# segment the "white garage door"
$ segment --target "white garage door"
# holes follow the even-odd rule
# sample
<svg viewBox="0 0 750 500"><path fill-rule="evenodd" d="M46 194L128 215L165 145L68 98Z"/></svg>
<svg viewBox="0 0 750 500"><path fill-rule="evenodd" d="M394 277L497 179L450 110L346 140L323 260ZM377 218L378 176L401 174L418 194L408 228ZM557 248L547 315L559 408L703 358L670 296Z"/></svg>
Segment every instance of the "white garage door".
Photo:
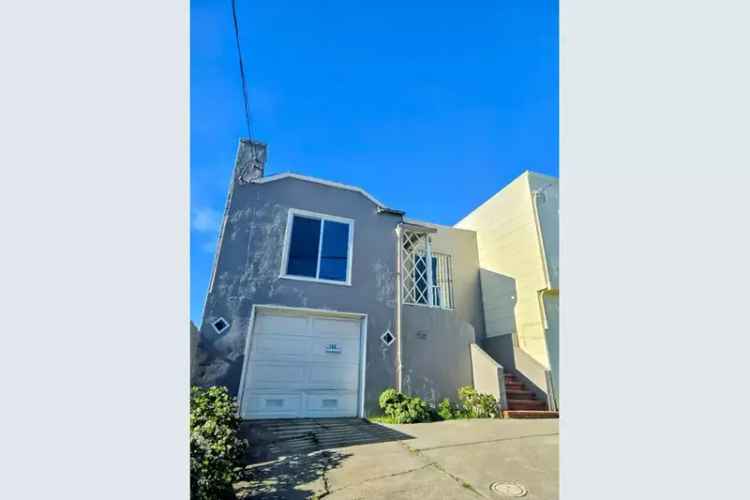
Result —
<svg viewBox="0 0 750 500"><path fill-rule="evenodd" d="M250 352L247 362L241 407L241 416L246 419L356 416L359 390L361 319L345 319L307 314L263 311L257 313L250 342Z"/></svg>

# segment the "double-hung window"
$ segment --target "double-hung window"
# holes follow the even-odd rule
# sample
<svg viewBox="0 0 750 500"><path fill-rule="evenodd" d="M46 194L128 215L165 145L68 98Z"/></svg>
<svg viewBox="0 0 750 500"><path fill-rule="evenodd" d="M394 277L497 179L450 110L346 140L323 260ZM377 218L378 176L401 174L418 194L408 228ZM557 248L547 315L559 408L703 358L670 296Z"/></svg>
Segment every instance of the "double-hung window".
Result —
<svg viewBox="0 0 750 500"><path fill-rule="evenodd" d="M350 285L352 256L353 230L354 220L294 209L290 209L287 225L281 275L286 278Z"/></svg>

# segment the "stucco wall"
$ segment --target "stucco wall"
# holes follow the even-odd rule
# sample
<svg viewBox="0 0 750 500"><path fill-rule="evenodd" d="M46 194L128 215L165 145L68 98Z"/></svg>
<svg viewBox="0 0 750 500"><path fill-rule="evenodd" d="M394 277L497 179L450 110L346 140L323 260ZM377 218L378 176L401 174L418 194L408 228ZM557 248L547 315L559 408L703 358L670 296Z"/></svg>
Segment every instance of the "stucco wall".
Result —
<svg viewBox="0 0 750 500"><path fill-rule="evenodd" d="M542 240L550 281L550 288L559 290L559 182L556 178L530 172L528 176L531 190L540 192L536 198L536 205Z"/></svg>
<svg viewBox="0 0 750 500"><path fill-rule="evenodd" d="M547 327L545 333L547 349L555 394L559 406L559 386L560 382L559 365L559 221L559 181L555 178L530 172L529 181L532 192L539 192L535 200L540 232L549 278L549 290L544 292L543 299L544 313Z"/></svg>
<svg viewBox="0 0 750 500"><path fill-rule="evenodd" d="M550 361L550 367L555 395L559 404L560 375L559 364L559 294L548 294L544 296L545 312L548 326L547 333L547 342Z"/></svg>
<svg viewBox="0 0 750 500"><path fill-rule="evenodd" d="M472 367L470 351L470 345L475 342L475 332L472 324L460 320L450 311L422 306L406 306L403 311L402 335L403 343L403 391L408 394L417 395L434 404L445 398L456 401L458 387L472 384Z"/></svg>
<svg viewBox="0 0 750 500"><path fill-rule="evenodd" d="M455 227L476 230L477 237L487 339L516 332L520 347L545 366L549 366L545 342L545 334L539 292L547 287L535 218L534 209L528 173L524 173L458 223Z"/></svg>
<svg viewBox="0 0 750 500"><path fill-rule="evenodd" d="M368 314L365 409L370 412L377 408L377 397L383 389L396 385L396 344L385 346L378 337L389 327L394 332L395 314L395 229L400 220L399 216L377 213L375 205L361 194L295 179L287 178L264 184L235 185L218 258L213 287L208 293L201 332L199 351L200 364L194 381L203 385L217 384L226 385L235 396L239 387L249 320L253 304L269 304L332 310ZM306 282L279 278L285 229L289 207L354 219L354 233L352 271L352 286ZM232 323L229 331L219 336L214 331L211 322L220 315Z"/></svg>
<svg viewBox="0 0 750 500"><path fill-rule="evenodd" d="M505 391L503 373L503 367L499 364L477 344L472 344L470 347L472 360L473 372L473 381L475 390L482 394L489 394L495 397L502 408L507 408L507 401L505 397Z"/></svg>
<svg viewBox="0 0 750 500"><path fill-rule="evenodd" d="M431 236L432 252L451 255L453 272L454 310L449 310L406 304L402 305L402 320L404 379L403 388L406 392L418 395L428 401L437 402L446 397L456 401L458 387L472 384L471 344L484 337L484 332L476 232L422 222L420 224L437 229Z"/></svg>
<svg viewBox="0 0 750 500"><path fill-rule="evenodd" d="M377 398L385 388L397 386L397 343L385 347L379 338L387 329L396 333L396 226L402 221L399 215L378 214L375 205L362 194L293 178L287 178L263 184L235 185L217 260L214 282L207 296L198 355L200 360L193 380L200 385L225 384L235 396L239 387L252 304L270 304L368 314L365 404L365 413L379 412ZM457 387L472 384L469 345L484 336L476 236L474 232L436 225L440 229L433 236L433 250L453 256L455 310L450 311L420 306L404 306L402 310L402 356L405 391L433 401L447 396L455 400ZM285 230L289 208L294 208L354 219L352 286L306 282L279 278ZM220 336L214 332L210 322L220 316L232 323L229 331Z"/></svg>

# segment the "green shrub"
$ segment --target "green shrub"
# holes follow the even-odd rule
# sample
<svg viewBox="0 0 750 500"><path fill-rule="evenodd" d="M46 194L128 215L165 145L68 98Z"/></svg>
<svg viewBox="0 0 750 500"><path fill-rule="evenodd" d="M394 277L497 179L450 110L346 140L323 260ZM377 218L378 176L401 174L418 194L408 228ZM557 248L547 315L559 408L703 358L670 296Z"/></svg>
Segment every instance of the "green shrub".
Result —
<svg viewBox="0 0 750 500"><path fill-rule="evenodd" d="M394 406L399 406L403 404L408 397L392 388L388 388L382 392L379 398L379 404L380 408L384 410L388 415L387 408Z"/></svg>
<svg viewBox="0 0 750 500"><path fill-rule="evenodd" d="M460 410L451 403L449 399L445 398L441 402L438 406L437 413L440 418L444 420L449 420L460 417Z"/></svg>
<svg viewBox="0 0 750 500"><path fill-rule="evenodd" d="M473 388L469 386L459 388L458 393L461 403L464 416L468 418L494 418L498 416L499 412L498 408L499 404L497 400L494 396L487 394L480 394Z"/></svg>
<svg viewBox="0 0 750 500"><path fill-rule="evenodd" d="M427 422L431 421L431 409L429 405L419 397L410 397L391 388L382 392L379 398L379 404L381 408L387 416L392 418L395 423L410 423Z"/></svg>
<svg viewBox="0 0 750 500"><path fill-rule="evenodd" d="M247 441L237 437L240 420L237 414L236 401L229 394L225 387L200 388L193 386L191 390L191 411L190 418L191 432L190 436L191 500L214 500L234 497L231 484L239 478L238 473L235 469L241 465L241 460L248 446Z"/></svg>

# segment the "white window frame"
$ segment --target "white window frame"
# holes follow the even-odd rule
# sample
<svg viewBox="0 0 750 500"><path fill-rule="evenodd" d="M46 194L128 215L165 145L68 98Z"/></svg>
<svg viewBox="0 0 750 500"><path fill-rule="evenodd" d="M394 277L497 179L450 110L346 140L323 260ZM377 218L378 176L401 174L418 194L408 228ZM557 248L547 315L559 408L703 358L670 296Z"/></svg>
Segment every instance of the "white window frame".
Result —
<svg viewBox="0 0 750 500"><path fill-rule="evenodd" d="M280 278L285 279L347 286L351 286L351 275L353 259L354 223L355 221L352 219L294 208L289 208L281 263ZM316 270L316 276L320 275L320 267L322 247L325 227L324 222L328 221L346 224L349 226L348 239L346 281L341 281L302 276L292 275L287 274L289 251L291 240L292 228L294 216L317 219L321 221L318 254L318 258Z"/></svg>

